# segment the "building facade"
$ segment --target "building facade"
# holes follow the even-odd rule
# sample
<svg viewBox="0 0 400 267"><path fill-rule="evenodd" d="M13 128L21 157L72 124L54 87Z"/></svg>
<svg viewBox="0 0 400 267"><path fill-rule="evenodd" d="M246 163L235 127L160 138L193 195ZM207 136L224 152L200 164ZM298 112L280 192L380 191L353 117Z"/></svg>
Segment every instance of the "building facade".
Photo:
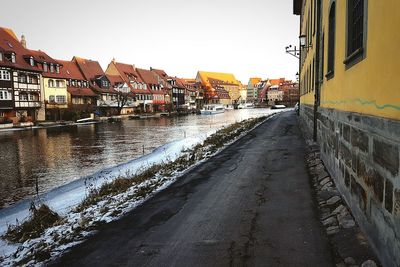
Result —
<svg viewBox="0 0 400 267"><path fill-rule="evenodd" d="M369 0L315 0L294 0L294 13L300 16L301 55L300 62L300 116L320 145L322 158L360 225L368 235L383 264L389 266L400 266L400 155L400 91L395 84L400 58L396 43L400 40L400 34L396 26L400 24L400 2L396 0L379 1Z"/></svg>
<svg viewBox="0 0 400 267"><path fill-rule="evenodd" d="M253 103L257 101L258 94L257 85L261 80L261 78L253 77L254 78L250 78L247 87L247 97L246 101L250 103Z"/></svg>

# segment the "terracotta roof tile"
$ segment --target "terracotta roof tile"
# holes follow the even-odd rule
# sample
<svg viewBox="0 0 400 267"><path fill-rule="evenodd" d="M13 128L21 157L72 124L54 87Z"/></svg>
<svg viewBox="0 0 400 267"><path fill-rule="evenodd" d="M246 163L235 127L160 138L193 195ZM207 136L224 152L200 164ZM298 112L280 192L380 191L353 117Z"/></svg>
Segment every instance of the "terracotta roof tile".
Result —
<svg viewBox="0 0 400 267"><path fill-rule="evenodd" d="M35 66L31 66L25 56L30 56L31 52L27 49L23 47L19 40L17 38L12 30L0 27L0 47L4 53L15 53L16 59L16 63L13 63L3 57L3 61L0 61L0 66L11 67L24 70L36 71L40 72L41 70Z"/></svg>

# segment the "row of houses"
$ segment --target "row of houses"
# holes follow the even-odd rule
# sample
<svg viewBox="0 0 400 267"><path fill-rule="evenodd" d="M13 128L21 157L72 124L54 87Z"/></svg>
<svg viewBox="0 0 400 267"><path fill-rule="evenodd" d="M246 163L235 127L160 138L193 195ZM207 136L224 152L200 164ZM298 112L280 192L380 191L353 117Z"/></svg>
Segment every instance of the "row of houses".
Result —
<svg viewBox="0 0 400 267"><path fill-rule="evenodd" d="M120 114L151 112L177 111L185 109L199 109L204 103L203 89L202 84L193 79L182 79L168 75L162 69L141 69L132 64L119 63L114 59L109 63L105 72L97 61L76 57L69 61L54 59L43 51L28 49L24 35L19 40L12 30L0 27L0 122L9 121L16 123L49 120L74 120L95 114L99 116L106 116Z"/></svg>
<svg viewBox="0 0 400 267"><path fill-rule="evenodd" d="M282 104L288 106L292 106L299 102L300 97L299 88L299 84L290 80L286 80L285 78L273 79L266 79L264 80L260 78L254 77L250 78L247 86L247 96L246 100L251 103L273 105L278 104Z"/></svg>

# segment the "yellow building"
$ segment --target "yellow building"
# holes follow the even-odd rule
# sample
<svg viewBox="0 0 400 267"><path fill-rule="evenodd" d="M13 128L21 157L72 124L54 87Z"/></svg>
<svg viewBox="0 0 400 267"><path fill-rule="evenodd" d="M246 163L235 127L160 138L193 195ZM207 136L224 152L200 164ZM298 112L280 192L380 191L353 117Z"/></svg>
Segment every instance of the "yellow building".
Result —
<svg viewBox="0 0 400 267"><path fill-rule="evenodd" d="M221 86L228 92L231 99L230 105L235 102L240 101L241 95L240 89L242 85L240 81L237 80L233 74L227 73L210 72L202 71L198 71L196 78L196 81L201 83L208 91L212 90L214 84L217 82L219 86Z"/></svg>
<svg viewBox="0 0 400 267"><path fill-rule="evenodd" d="M382 262L388 266L400 266L400 179L399 171L400 131L400 91L396 83L400 61L400 54L398 50L400 35L398 28L400 24L400 0L294 0L294 13L300 16L300 73L301 103L300 114L303 121L314 134L320 145L322 157L330 173L334 177L339 189L350 205L357 220L370 237Z"/></svg>

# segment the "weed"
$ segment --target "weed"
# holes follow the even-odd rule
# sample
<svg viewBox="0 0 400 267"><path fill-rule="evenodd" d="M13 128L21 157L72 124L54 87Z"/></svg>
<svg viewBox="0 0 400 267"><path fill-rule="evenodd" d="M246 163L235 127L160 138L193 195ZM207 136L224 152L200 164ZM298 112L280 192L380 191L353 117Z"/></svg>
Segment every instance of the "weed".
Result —
<svg viewBox="0 0 400 267"><path fill-rule="evenodd" d="M32 201L30 210L31 214L28 220L19 225L9 226L7 231L4 236L5 239L12 242L23 242L29 239L36 238L40 236L46 229L56 224L61 218L58 214L50 209L46 204L42 204L38 209Z"/></svg>

